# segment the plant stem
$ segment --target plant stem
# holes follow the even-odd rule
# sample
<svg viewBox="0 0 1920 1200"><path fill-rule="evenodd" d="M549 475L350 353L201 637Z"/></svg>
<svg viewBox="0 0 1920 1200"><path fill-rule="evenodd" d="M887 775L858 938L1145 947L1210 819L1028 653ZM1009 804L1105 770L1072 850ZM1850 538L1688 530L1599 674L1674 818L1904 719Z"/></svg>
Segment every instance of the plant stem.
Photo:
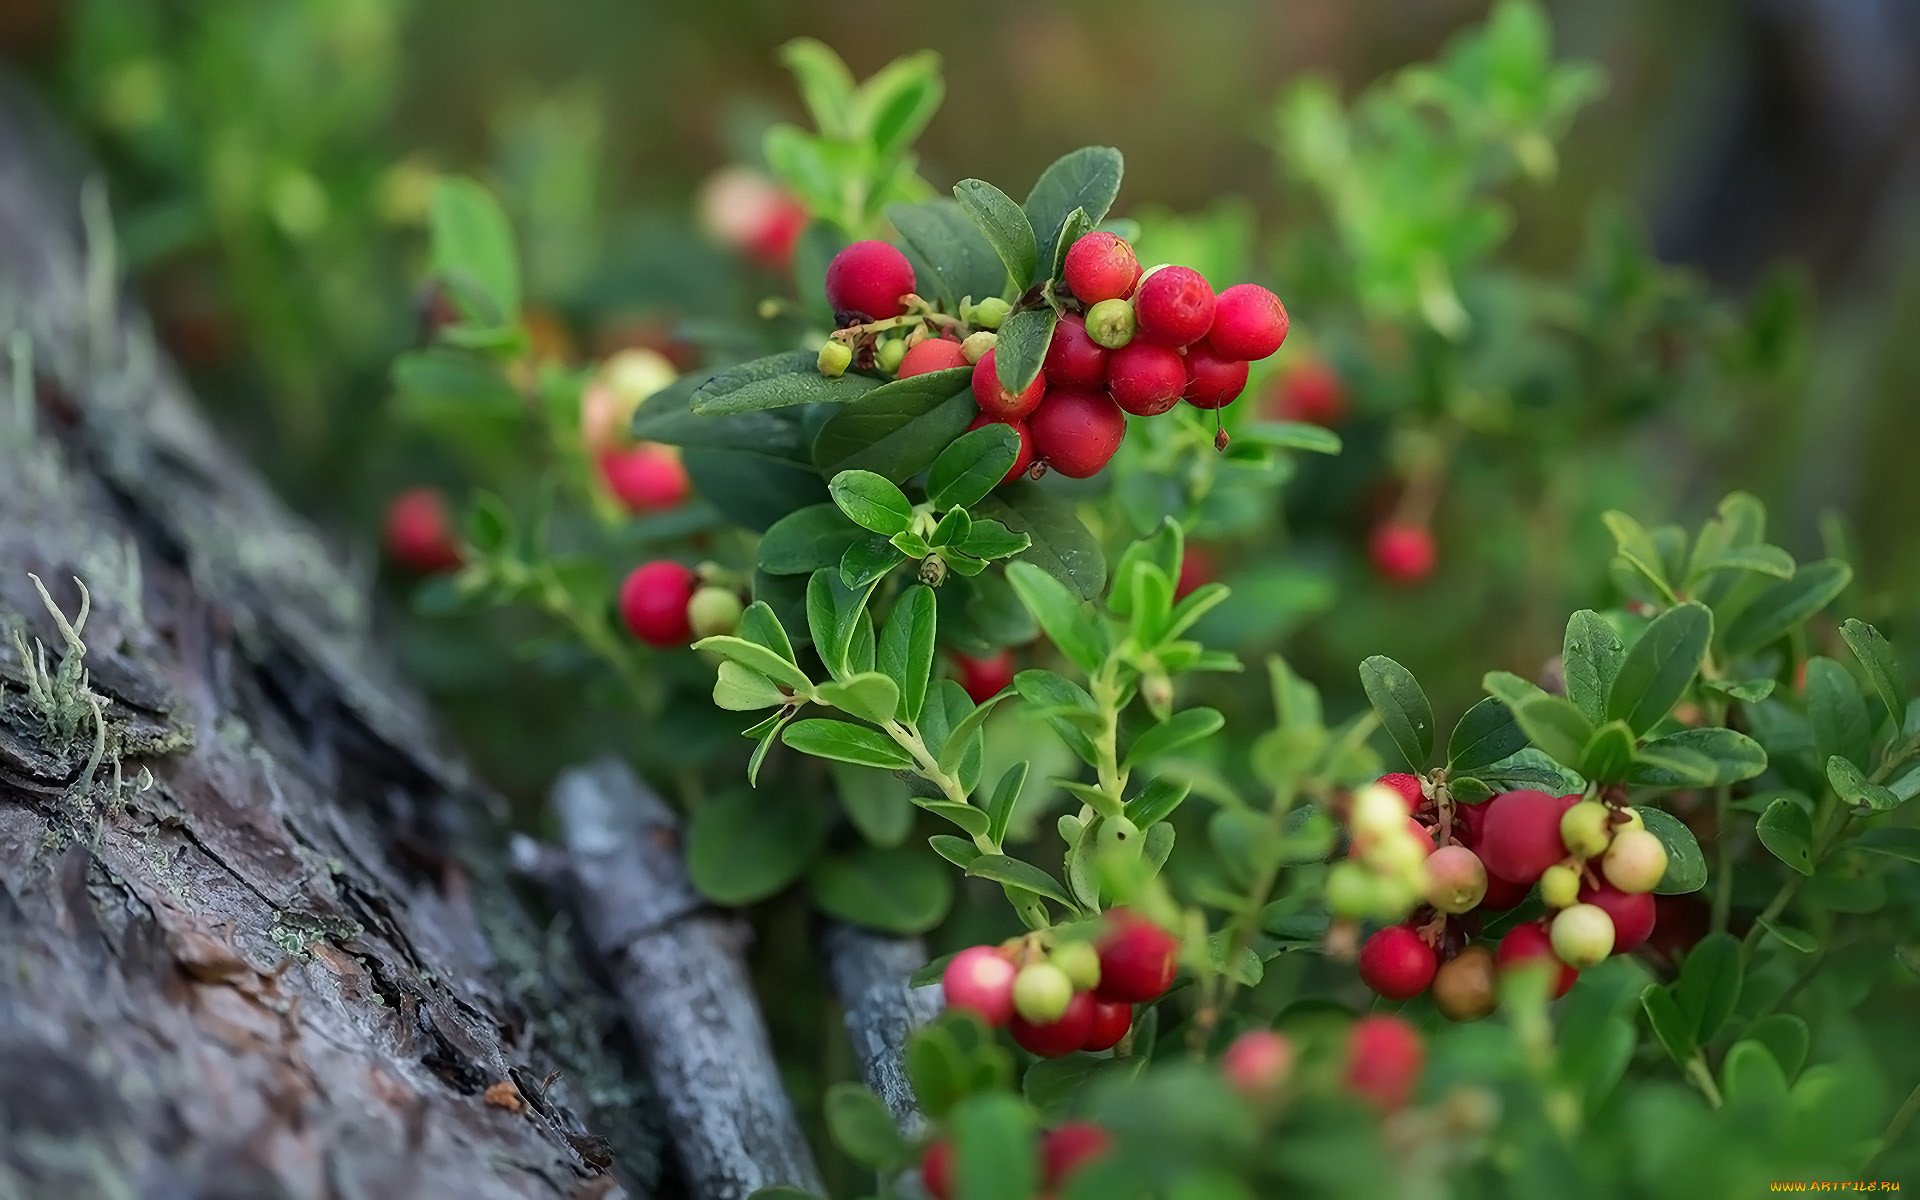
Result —
<svg viewBox="0 0 1920 1200"><path fill-rule="evenodd" d="M1090 680L1090 692L1103 719L1102 727L1093 739L1097 757L1096 767L1098 784L1102 792L1107 794L1116 813L1124 806L1127 775L1119 766L1117 743L1118 736L1120 689L1116 678L1117 662L1110 656Z"/></svg>
<svg viewBox="0 0 1920 1200"><path fill-rule="evenodd" d="M1920 1113L1920 1085L1916 1085L1889 1123L1881 1137L1879 1147L1862 1169L1862 1177L1871 1177L1889 1152Z"/></svg>
<svg viewBox="0 0 1920 1200"><path fill-rule="evenodd" d="M1723 1106L1723 1099L1702 1055L1697 1053L1687 1062L1685 1070L1686 1077L1700 1089L1715 1110Z"/></svg>

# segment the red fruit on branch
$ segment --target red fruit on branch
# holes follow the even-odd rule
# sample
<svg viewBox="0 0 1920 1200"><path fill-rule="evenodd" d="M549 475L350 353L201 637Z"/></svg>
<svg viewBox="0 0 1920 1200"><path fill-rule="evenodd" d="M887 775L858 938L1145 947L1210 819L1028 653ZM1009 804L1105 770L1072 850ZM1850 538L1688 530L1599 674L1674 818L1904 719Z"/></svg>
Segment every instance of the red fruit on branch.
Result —
<svg viewBox="0 0 1920 1200"><path fill-rule="evenodd" d="M451 514L444 495L436 489L421 487L402 492L390 502L385 519L385 539L390 557L403 569L422 574L435 574L454 570L462 565L463 555L453 530Z"/></svg>
<svg viewBox="0 0 1920 1200"><path fill-rule="evenodd" d="M1043 371L1049 387L1099 389L1107 380L1109 351L1092 340L1088 334L1084 317L1070 313L1060 319L1055 328L1043 364Z"/></svg>
<svg viewBox="0 0 1920 1200"><path fill-rule="evenodd" d="M1211 287L1199 272L1184 266L1167 266L1155 269L1139 282L1133 301L1139 331L1144 337L1168 346L1185 347L1207 335L1214 319L1217 303Z"/></svg>
<svg viewBox="0 0 1920 1200"><path fill-rule="evenodd" d="M1310 361L1296 367L1281 380L1272 395L1273 414L1280 419L1315 424L1331 429L1345 421L1348 410L1348 400L1345 387L1339 376L1323 362Z"/></svg>
<svg viewBox="0 0 1920 1200"><path fill-rule="evenodd" d="M1145 340L1136 340L1111 353L1107 364L1106 385L1116 403L1127 412L1140 416L1157 416L1170 410L1180 399L1188 384L1187 366L1184 357L1175 349Z"/></svg>
<svg viewBox="0 0 1920 1200"><path fill-rule="evenodd" d="M1035 457L1062 475L1074 478L1088 478L1100 472L1117 452L1126 434L1126 418L1117 404L1103 392L1064 389L1047 394L1027 423L1033 439Z"/></svg>
<svg viewBox="0 0 1920 1200"><path fill-rule="evenodd" d="M1131 1027L1132 1019L1132 1005L1120 1002L1109 1002L1096 999L1094 1006L1092 1025L1086 1042L1082 1048L1087 1051L1094 1052L1109 1050L1119 1043Z"/></svg>
<svg viewBox="0 0 1920 1200"><path fill-rule="evenodd" d="M1409 814L1416 813L1427 803L1421 779L1417 776L1409 773L1396 772L1380 776L1375 782L1397 791L1405 800Z"/></svg>
<svg viewBox="0 0 1920 1200"><path fill-rule="evenodd" d="M1424 1047L1411 1027L1395 1016L1374 1015L1358 1020L1349 1032L1345 1081L1350 1089L1385 1113L1405 1107L1412 1097L1424 1065Z"/></svg>
<svg viewBox="0 0 1920 1200"><path fill-rule="evenodd" d="M1531 884L1510 882L1488 872L1487 889L1478 906L1482 910L1492 912L1510 911L1526 899L1531 889Z"/></svg>
<svg viewBox="0 0 1920 1200"><path fill-rule="evenodd" d="M1123 909L1115 909L1108 913L1108 930L1097 943L1101 967L1100 982L1094 993L1100 1000L1111 1002L1142 1003L1156 1000L1170 988L1177 974L1178 939L1152 922Z"/></svg>
<svg viewBox="0 0 1920 1200"><path fill-rule="evenodd" d="M1019 441L1016 459L1000 482L1004 484L1012 481L1025 474L1031 466L1034 454L1032 437L1028 425L1022 421L1001 421L981 412L968 427L969 432L991 424L1005 424L1016 431Z"/></svg>
<svg viewBox="0 0 1920 1200"><path fill-rule="evenodd" d="M1359 953L1358 968L1362 981L1377 994L1388 999L1401 1000L1409 999L1424 992L1433 980L1438 966L1437 954L1414 931L1404 926L1391 926L1375 932L1363 945Z"/></svg>
<svg viewBox="0 0 1920 1200"><path fill-rule="evenodd" d="M1188 376L1182 397L1195 408L1210 411L1225 407L1241 395L1248 381L1249 369L1247 362L1221 357L1204 344L1191 347L1184 356Z"/></svg>
<svg viewBox="0 0 1920 1200"><path fill-rule="evenodd" d="M988 350L975 365L972 377L972 388L976 404L981 412L1001 421L1020 421L1032 415L1045 397L1047 384L1044 373L1036 375L1030 384L1018 394L1008 392L998 376L996 350Z"/></svg>
<svg viewBox="0 0 1920 1200"><path fill-rule="evenodd" d="M961 342L940 338L929 338L908 348L896 372L897 378L904 379L941 370L968 366Z"/></svg>
<svg viewBox="0 0 1920 1200"><path fill-rule="evenodd" d="M1113 1136L1098 1125L1082 1121L1065 1124L1046 1134L1041 1143L1043 1187L1050 1189L1060 1186L1086 1164L1110 1152L1113 1146Z"/></svg>
<svg viewBox="0 0 1920 1200"><path fill-rule="evenodd" d="M1092 1031L1095 1000L1092 994L1083 992L1074 994L1060 1017L1054 1021L1038 1023L1027 1021L1016 1012L1008 1024L1009 1032L1017 1045L1038 1057L1055 1058L1080 1051L1086 1044Z"/></svg>
<svg viewBox="0 0 1920 1200"><path fill-rule="evenodd" d="M1410 585L1424 581L1432 572L1437 562L1437 552L1432 535L1424 526L1388 522L1376 529L1369 540L1369 557L1378 574L1390 583Z"/></svg>
<svg viewBox="0 0 1920 1200"><path fill-rule="evenodd" d="M942 975L942 991L948 1007L973 1012L993 1027L1004 1026L1013 1016L1013 984L1018 970L1011 960L996 947L980 945L962 950L949 961Z"/></svg>
<svg viewBox="0 0 1920 1200"><path fill-rule="evenodd" d="M1180 570L1175 583L1175 601L1181 601L1204 585L1215 581L1217 574L1212 555L1204 546L1189 544L1184 549Z"/></svg>
<svg viewBox="0 0 1920 1200"><path fill-rule="evenodd" d="M1133 248L1126 240L1111 232L1093 231L1082 236L1069 247L1063 263L1063 278L1072 295L1088 306L1105 300L1126 298L1132 294L1141 270Z"/></svg>
<svg viewBox="0 0 1920 1200"><path fill-rule="evenodd" d="M1497 796L1487 804L1476 850L1490 873L1510 882L1531 885L1549 868L1569 856L1560 834L1560 818L1566 806L1560 798L1535 790L1518 790Z"/></svg>
<svg viewBox="0 0 1920 1200"><path fill-rule="evenodd" d="M1577 971L1562 961L1553 950L1550 934L1544 924L1536 922L1514 927L1502 939L1494 955L1501 974L1542 963L1553 972L1549 995L1556 1000L1565 995L1577 977Z"/></svg>
<svg viewBox="0 0 1920 1200"><path fill-rule="evenodd" d="M844 324L849 317L865 320L878 320L900 315L905 312L904 297L915 291L916 283L913 267L903 252L882 240L866 240L852 243L833 257L825 274L826 297L838 320Z"/></svg>
<svg viewBox="0 0 1920 1200"><path fill-rule="evenodd" d="M1426 880L1425 899L1439 912L1452 915L1463 914L1479 906L1486 894L1489 878L1484 866L1473 851L1459 845L1447 845L1436 849L1426 860Z"/></svg>
<svg viewBox="0 0 1920 1200"><path fill-rule="evenodd" d="M1612 951L1616 955L1631 952L1647 941L1655 928L1657 912L1655 897L1650 893L1626 893L1606 883L1590 883L1583 886L1578 893L1578 902L1595 906L1605 912L1612 922L1615 933Z"/></svg>
<svg viewBox="0 0 1920 1200"><path fill-rule="evenodd" d="M628 629L645 643L662 648L686 644L693 636L688 606L698 586L698 579L694 571L680 563L662 560L644 564L634 569L623 582L619 595L619 610Z"/></svg>
<svg viewBox="0 0 1920 1200"><path fill-rule="evenodd" d="M1244 361L1264 359L1276 352L1284 341L1289 327L1288 314L1280 299L1267 288L1244 282L1229 287L1218 294L1212 325L1207 335L1207 344L1220 358Z"/></svg>
<svg viewBox="0 0 1920 1200"><path fill-rule="evenodd" d="M600 457L600 468L609 490L629 513L659 512L674 508L685 502L692 491L689 476L678 454L663 446L647 444L624 450L608 451Z"/></svg>
<svg viewBox="0 0 1920 1200"><path fill-rule="evenodd" d="M959 683L975 703L983 703L1012 684L1016 671L1014 658L1011 650L1004 650L987 658L979 658L957 653L952 656Z"/></svg>
<svg viewBox="0 0 1920 1200"><path fill-rule="evenodd" d="M921 1163L921 1177L924 1188L934 1200L949 1200L952 1194L953 1168L951 1143L943 1139L930 1144L925 1151Z"/></svg>
<svg viewBox="0 0 1920 1200"><path fill-rule="evenodd" d="M1222 1072L1228 1084L1245 1097L1256 1102L1267 1103L1278 1098L1291 1074L1295 1055L1292 1045L1282 1034L1268 1030L1253 1030L1242 1034L1230 1044L1221 1059Z"/></svg>

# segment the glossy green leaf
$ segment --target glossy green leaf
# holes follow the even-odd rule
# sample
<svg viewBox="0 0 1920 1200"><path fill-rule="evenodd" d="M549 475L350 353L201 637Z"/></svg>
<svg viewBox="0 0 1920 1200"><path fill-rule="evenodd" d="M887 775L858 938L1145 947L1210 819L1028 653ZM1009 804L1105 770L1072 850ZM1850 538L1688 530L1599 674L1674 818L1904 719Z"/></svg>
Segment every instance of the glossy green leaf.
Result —
<svg viewBox="0 0 1920 1200"><path fill-rule="evenodd" d="M899 231L901 242L915 268L917 287L923 297L943 304L951 312L963 298L997 296L1005 289L1005 268L994 247L957 202L942 198L915 204L891 204L886 209L887 220Z"/></svg>
<svg viewBox="0 0 1920 1200"><path fill-rule="evenodd" d="M1691 893L1702 888L1707 880L1707 868L1697 840L1689 828L1666 811L1644 805L1637 808L1647 829L1661 841L1668 854L1668 868L1661 882L1653 889L1657 894L1672 895Z"/></svg>
<svg viewBox="0 0 1920 1200"><path fill-rule="evenodd" d="M1450 774L1475 771L1503 760L1527 744L1527 737L1508 707L1496 697L1487 697L1477 702L1463 715L1450 736L1448 746L1448 769Z"/></svg>
<svg viewBox="0 0 1920 1200"><path fill-rule="evenodd" d="M1830 604L1846 589L1852 578L1851 568L1843 562L1830 559L1801 566L1792 579L1774 583L1762 591L1727 623L1721 641L1729 654L1745 654L1771 643Z"/></svg>
<svg viewBox="0 0 1920 1200"><path fill-rule="evenodd" d="M899 595L880 633L877 649L877 667L894 681L899 692L898 718L908 722L917 721L923 708L930 680L937 632L937 606L932 590L924 585L914 585Z"/></svg>
<svg viewBox="0 0 1920 1200"><path fill-rule="evenodd" d="M1680 1009L1673 997L1666 989L1656 984L1649 984L1641 994L1641 1003L1654 1036L1675 1063L1683 1065L1691 1059L1696 1048L1692 1033L1692 1022Z"/></svg>
<svg viewBox="0 0 1920 1200"><path fill-rule="evenodd" d="M1873 689L1889 712L1897 718L1906 708L1906 691L1899 662L1889 642L1876 628L1857 619L1848 619L1841 624L1841 635L1865 672Z"/></svg>
<svg viewBox="0 0 1920 1200"><path fill-rule="evenodd" d="M1675 990L1675 999L1681 1012L1689 1021L1695 1045L1709 1045L1735 1010L1741 989L1744 971L1742 952L1738 940L1725 933L1713 933L1702 939L1686 954Z"/></svg>
<svg viewBox="0 0 1920 1200"><path fill-rule="evenodd" d="M705 416L719 416L763 411L811 403L845 404L882 388L884 380L852 372L839 377L822 376L817 364L817 351L793 351L748 362L716 374L702 383L689 400L692 413Z"/></svg>
<svg viewBox="0 0 1920 1200"><path fill-rule="evenodd" d="M865 766L887 769L909 769L914 765L911 756L878 731L841 721L822 718L812 718L795 722L784 730L783 741L792 748L815 756Z"/></svg>
<svg viewBox="0 0 1920 1200"><path fill-rule="evenodd" d="M1030 892L1054 901L1071 911L1078 907L1061 884L1043 869L1015 858L1002 854L983 854L966 868L966 874Z"/></svg>
<svg viewBox="0 0 1920 1200"><path fill-rule="evenodd" d="M1079 519L1072 505L1034 483L1020 483L1000 488L969 509L977 523L984 519L998 521L1014 534L1026 534L1033 544L1020 556L1067 586L1079 599L1091 599L1100 596L1106 584L1106 560L1098 542Z"/></svg>
<svg viewBox="0 0 1920 1200"><path fill-rule="evenodd" d="M1661 720L1686 693L1698 671L1712 637L1712 613L1703 605L1691 602L1674 607L1656 617L1624 656L1607 695L1607 719L1625 720L1635 733L1644 732Z"/></svg>
<svg viewBox="0 0 1920 1200"><path fill-rule="evenodd" d="M1630 783L1663 787L1701 787L1735 783L1756 777L1766 769L1768 759L1765 750L1751 738L1731 729L1707 727L1688 729L1648 742L1640 750L1635 768L1627 778Z"/></svg>
<svg viewBox="0 0 1920 1200"><path fill-rule="evenodd" d="M849 519L863 528L888 537L906 530L913 520L913 505L891 481L871 472L860 470L838 472L831 482L829 490L834 502Z"/></svg>
<svg viewBox="0 0 1920 1200"><path fill-rule="evenodd" d="M815 698L819 703L833 707L865 720L880 724L892 719L899 704L899 693L896 683L887 675L876 671L849 675L845 678L821 684L815 690Z"/></svg>
<svg viewBox="0 0 1920 1200"><path fill-rule="evenodd" d="M845 470L869 470L897 484L928 468L978 414L967 383L968 368L954 368L910 377L844 406L826 421L812 443L812 459L821 472L833 475Z"/></svg>
<svg viewBox="0 0 1920 1200"><path fill-rule="evenodd" d="M833 503L808 506L791 513L772 524L760 538L757 561L760 569L775 575L807 574L839 564L850 546L862 538L862 533Z"/></svg>
<svg viewBox="0 0 1920 1200"><path fill-rule="evenodd" d="M1360 665L1360 678L1365 692L1387 733L1411 768L1416 771L1424 770L1432 753L1435 723L1431 705L1412 673L1389 657L1374 655Z"/></svg>
<svg viewBox="0 0 1920 1200"><path fill-rule="evenodd" d="M1107 635L1090 605L1077 597L1063 583L1031 563L1023 560L1009 564L1006 576L1022 602L1057 648L1084 671L1090 674L1097 670L1107 651Z"/></svg>
<svg viewBox="0 0 1920 1200"><path fill-rule="evenodd" d="M1039 375L1058 320L1058 315L1050 306L1016 311L1002 323L993 352L999 380L1007 391L1016 395L1023 392Z"/></svg>
<svg viewBox="0 0 1920 1200"><path fill-rule="evenodd" d="M1569 620L1563 642L1562 663L1567 698L1590 720L1597 723L1607 719L1607 700L1626 655L1624 641L1612 625L1593 610L1580 610Z"/></svg>
<svg viewBox="0 0 1920 1200"><path fill-rule="evenodd" d="M703 639L695 645L695 649L717 655L728 661L736 663L804 695L812 687L806 675L786 657L762 645L737 636L722 635Z"/></svg>
<svg viewBox="0 0 1920 1200"><path fill-rule="evenodd" d="M1826 777L1843 803L1876 811L1884 811L1898 806L1902 801L1890 788L1870 782L1860 768L1846 758L1835 755L1826 760Z"/></svg>
<svg viewBox="0 0 1920 1200"><path fill-rule="evenodd" d="M1813 832L1810 814L1800 803L1791 798L1782 796L1774 800L1762 814L1756 826L1756 832L1763 845L1786 865L1805 876L1814 874L1811 852Z"/></svg>
<svg viewBox="0 0 1920 1200"><path fill-rule="evenodd" d="M1124 165L1120 151L1107 147L1085 147L1065 155L1050 165L1035 184L1023 206L1039 247L1054 247L1062 229L1072 211L1081 209L1095 225L1105 218L1119 192Z"/></svg>
<svg viewBox="0 0 1920 1200"><path fill-rule="evenodd" d="M1007 424L993 423L963 434L942 451L932 464L927 481L927 496L935 509L971 508L997 486L1009 471L1018 455L1020 440L1019 433Z"/></svg>
<svg viewBox="0 0 1920 1200"><path fill-rule="evenodd" d="M1129 768L1165 756L1210 737L1224 726L1224 716L1217 710L1203 707L1184 710L1173 715L1171 719L1149 727L1137 736L1127 748L1122 765Z"/></svg>
<svg viewBox="0 0 1920 1200"><path fill-rule="evenodd" d="M1009 278L1022 287L1033 277L1038 255L1036 234L1025 213L1011 198L994 185L978 179L966 179L955 185L953 192L956 200L993 247L1006 268Z"/></svg>

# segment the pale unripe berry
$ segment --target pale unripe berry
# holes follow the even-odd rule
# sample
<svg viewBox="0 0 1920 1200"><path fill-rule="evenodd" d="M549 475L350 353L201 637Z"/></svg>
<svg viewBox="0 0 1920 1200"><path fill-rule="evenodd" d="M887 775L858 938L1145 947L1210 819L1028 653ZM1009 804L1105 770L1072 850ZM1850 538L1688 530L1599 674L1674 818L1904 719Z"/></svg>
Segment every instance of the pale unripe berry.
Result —
<svg viewBox="0 0 1920 1200"><path fill-rule="evenodd" d="M975 364L997 345L997 334L983 330L968 335L962 343L962 352L968 364Z"/></svg>
<svg viewBox="0 0 1920 1200"><path fill-rule="evenodd" d="M1390 787L1374 783L1363 786L1354 793L1351 808L1350 824L1357 839L1384 839L1394 836L1404 825L1407 818L1406 807L1398 792Z"/></svg>
<svg viewBox="0 0 1920 1200"><path fill-rule="evenodd" d="M1097 344L1109 350L1120 349L1131 342L1137 329L1134 310L1130 301L1123 299L1108 299L1092 305L1084 315L1089 338Z"/></svg>
<svg viewBox="0 0 1920 1200"><path fill-rule="evenodd" d="M1599 801L1587 800L1574 805L1562 815L1560 825L1561 838L1570 854L1582 860L1598 856L1605 851L1611 839L1611 813L1609 807Z"/></svg>
<svg viewBox="0 0 1920 1200"><path fill-rule="evenodd" d="M1548 869L1541 877L1540 890L1542 901L1551 908L1562 909L1576 903L1581 880L1578 870L1566 864L1559 864Z"/></svg>
<svg viewBox="0 0 1920 1200"><path fill-rule="evenodd" d="M1051 963L1065 973L1075 991L1087 991L1096 988L1100 980L1100 965L1098 951L1090 942L1078 941L1064 943L1054 948L1050 956Z"/></svg>
<svg viewBox="0 0 1920 1200"><path fill-rule="evenodd" d="M1358 919L1372 915L1378 906L1378 889L1371 874L1356 862L1347 861L1334 864L1329 871L1325 886L1325 895L1329 909L1335 916Z"/></svg>
<svg viewBox="0 0 1920 1200"><path fill-rule="evenodd" d="M730 589L709 586L700 588L689 601L688 616L695 638L702 638L731 634L736 629L744 611L744 607L739 597Z"/></svg>
<svg viewBox="0 0 1920 1200"><path fill-rule="evenodd" d="M1603 909L1593 904L1576 904L1563 911L1553 919L1550 931L1551 944L1556 956L1568 965L1580 971L1597 965L1612 952L1615 930L1611 919Z"/></svg>
<svg viewBox="0 0 1920 1200"><path fill-rule="evenodd" d="M1615 828L1619 830L1639 830L1645 828L1645 823L1640 811L1636 808L1628 807L1618 810L1626 819Z"/></svg>
<svg viewBox="0 0 1920 1200"><path fill-rule="evenodd" d="M964 311L963 316L973 324L988 330L998 330L1011 312L1011 305L1003 299L996 297L989 297L974 304Z"/></svg>
<svg viewBox="0 0 1920 1200"><path fill-rule="evenodd" d="M1044 1024L1059 1020L1073 998L1075 988L1067 973L1054 963L1030 963L1020 969L1013 982L1013 1004L1018 1016L1032 1023Z"/></svg>
<svg viewBox="0 0 1920 1200"><path fill-rule="evenodd" d="M1426 879L1426 900L1439 912L1456 915L1467 912L1476 907L1485 896L1488 880L1484 866L1476 855L1464 846L1448 845L1436 850L1424 860Z"/></svg>
<svg viewBox="0 0 1920 1200"><path fill-rule="evenodd" d="M843 342L836 339L829 339L821 346L817 360L817 365L821 374L828 377L841 377L851 365L853 360L853 350Z"/></svg>
<svg viewBox="0 0 1920 1200"><path fill-rule="evenodd" d="M1665 875L1668 864L1668 854L1659 839L1646 829L1623 828L1614 836L1613 843L1601 861L1602 873L1615 888L1630 894L1644 893L1653 890Z"/></svg>
<svg viewBox="0 0 1920 1200"><path fill-rule="evenodd" d="M896 372L905 356L907 348L904 341L899 339L889 339L879 343L875 351L875 363L883 371L889 373Z"/></svg>

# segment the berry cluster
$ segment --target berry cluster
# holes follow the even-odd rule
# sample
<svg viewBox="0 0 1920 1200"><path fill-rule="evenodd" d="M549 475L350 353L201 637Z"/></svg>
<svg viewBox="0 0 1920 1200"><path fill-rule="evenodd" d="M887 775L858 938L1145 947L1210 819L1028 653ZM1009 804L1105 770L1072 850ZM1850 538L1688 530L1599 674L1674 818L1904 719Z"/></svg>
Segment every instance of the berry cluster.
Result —
<svg viewBox="0 0 1920 1200"><path fill-rule="evenodd" d="M1579 971L1641 946L1653 931L1656 913L1652 891L1667 870L1667 852L1636 811L1599 800L1527 790L1504 793L1481 805L1457 805L1415 775L1390 774L1356 794L1350 811L1354 858L1336 866L1329 880L1329 901L1337 915L1391 920L1406 908L1408 889L1418 880L1418 903L1409 919L1377 930L1359 949L1358 970L1366 986L1387 999L1406 1000L1430 991L1436 1008L1449 1019L1468 1022L1486 1016L1497 1006L1500 973L1537 962L1554 967L1553 996L1564 995ZM1511 911L1536 888L1551 916L1511 928L1494 949L1472 942L1486 913Z"/></svg>
<svg viewBox="0 0 1920 1200"><path fill-rule="evenodd" d="M915 272L903 253L883 241L859 241L835 256L826 273L826 293L840 328L820 350L819 369L834 376L856 363L902 378L970 364L978 417L970 427L1005 423L1020 435L1020 452L1006 478L1047 468L1073 478L1089 478L1105 468L1125 438L1127 415L1160 416L1182 400L1199 409L1217 410L1237 399L1247 384L1250 362L1275 354L1288 334L1288 315L1277 295L1255 284L1236 284L1217 294L1198 272L1181 265L1161 265L1143 273L1130 242L1110 232L1094 231L1076 240L1065 255L1060 300L1067 308L1056 324L1039 375L1017 394L1004 387L998 373L996 331L1013 309L996 298L968 305L961 321L933 312L914 295Z"/></svg>
<svg viewBox="0 0 1920 1200"><path fill-rule="evenodd" d="M739 595L731 588L703 581L700 573L677 561L657 560L640 565L630 572L619 589L618 606L623 622L634 636L658 649L684 645L696 639L733 633L745 609Z"/></svg>
<svg viewBox="0 0 1920 1200"><path fill-rule="evenodd" d="M1376 1013L1359 1020L1349 1029L1345 1046L1343 1080L1349 1090L1384 1113L1404 1107L1411 1098L1424 1067L1425 1047L1412 1027L1397 1016ZM1239 1035L1225 1050L1219 1064L1225 1081L1250 1102L1262 1108L1272 1108L1285 1098L1297 1059L1293 1044L1282 1034L1269 1030L1252 1030Z"/></svg>
<svg viewBox="0 0 1920 1200"><path fill-rule="evenodd" d="M1038 1143L1041 1184L1045 1194L1051 1195L1085 1165L1109 1152L1113 1145L1112 1134L1092 1122L1079 1121L1063 1124L1045 1134ZM921 1160L921 1180L928 1194L935 1200L948 1200L954 1193L953 1146L943 1138L929 1144Z"/></svg>
<svg viewBox="0 0 1920 1200"><path fill-rule="evenodd" d="M1153 922L1122 909L1107 913L1105 929L1097 940L1048 943L1030 936L997 946L975 945L956 954L942 973L942 988L948 1007L974 1012L991 1027L1007 1027L1016 1044L1039 1057L1056 1058L1080 1051L1097 1052L1114 1048L1132 1027L1132 1004L1156 1001L1172 986L1177 970L1178 940Z"/></svg>

